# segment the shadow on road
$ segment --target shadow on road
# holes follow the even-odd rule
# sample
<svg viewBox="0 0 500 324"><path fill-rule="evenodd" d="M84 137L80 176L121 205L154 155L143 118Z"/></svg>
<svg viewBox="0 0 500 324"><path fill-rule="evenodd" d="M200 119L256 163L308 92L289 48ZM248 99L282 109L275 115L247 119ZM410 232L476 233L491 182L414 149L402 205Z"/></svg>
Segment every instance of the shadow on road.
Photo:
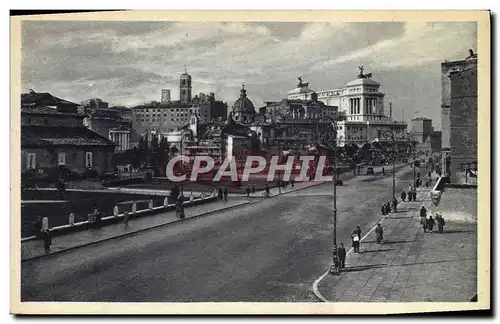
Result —
<svg viewBox="0 0 500 324"><path fill-rule="evenodd" d="M371 265L359 266L352 267L348 267L341 270L341 272L356 272L380 268L387 266L387 264L375 264Z"/></svg>
<svg viewBox="0 0 500 324"><path fill-rule="evenodd" d="M368 253L379 252L390 251L395 250L391 248L389 249L385 249L369 250L363 250L362 253L365 254L363 253Z"/></svg>

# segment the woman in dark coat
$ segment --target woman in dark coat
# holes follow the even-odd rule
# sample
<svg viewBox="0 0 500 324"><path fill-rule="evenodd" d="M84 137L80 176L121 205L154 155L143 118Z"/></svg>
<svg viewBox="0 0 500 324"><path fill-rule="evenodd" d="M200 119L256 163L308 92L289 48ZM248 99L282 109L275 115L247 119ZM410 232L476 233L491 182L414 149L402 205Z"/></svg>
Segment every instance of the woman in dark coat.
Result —
<svg viewBox="0 0 500 324"><path fill-rule="evenodd" d="M403 190L401 194L401 200L404 201L405 201L406 197L406 192Z"/></svg>
<svg viewBox="0 0 500 324"><path fill-rule="evenodd" d="M435 220L432 217L432 215L430 215L428 220L427 221L427 227L431 233L433 232L433 228L435 224Z"/></svg>

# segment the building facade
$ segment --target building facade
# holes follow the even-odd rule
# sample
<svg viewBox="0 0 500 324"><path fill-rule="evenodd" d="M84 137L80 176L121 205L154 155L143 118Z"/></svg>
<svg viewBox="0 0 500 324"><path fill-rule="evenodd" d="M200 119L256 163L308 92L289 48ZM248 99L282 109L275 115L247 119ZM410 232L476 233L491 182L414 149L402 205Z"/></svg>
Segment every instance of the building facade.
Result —
<svg viewBox="0 0 500 324"><path fill-rule="evenodd" d="M468 170L477 171L477 145L478 141L477 132L477 66L473 66L450 75L451 85L450 129L450 170L452 183L463 183L466 179L465 174Z"/></svg>
<svg viewBox="0 0 500 324"><path fill-rule="evenodd" d="M171 100L171 94L170 89L162 89L161 92L161 101L159 101L163 104L169 104Z"/></svg>
<svg viewBox="0 0 500 324"><path fill-rule="evenodd" d="M21 172L33 171L42 176L57 173L64 168L81 174L90 169L99 173L108 172L111 168L111 158L114 148L114 143L83 126L83 116L78 114L78 104L55 97L48 93L37 93L33 91L27 94L22 94L21 99Z"/></svg>
<svg viewBox="0 0 500 324"><path fill-rule="evenodd" d="M432 119L427 118L423 117L419 117L411 120L411 126L410 135L419 143L424 143L428 138L434 131L432 124Z"/></svg>
<svg viewBox="0 0 500 324"><path fill-rule="evenodd" d="M191 76L185 72L180 78L180 100L164 103L153 101L153 102L137 106L132 108L132 117L133 127L136 132L140 134L144 134L149 132L166 133L174 132L185 126L189 123L191 116L195 115L199 116L201 122L207 122L219 118L225 119L227 115L227 104L221 101L216 100L214 93L207 94L201 93L192 97Z"/></svg>
<svg viewBox="0 0 500 324"><path fill-rule="evenodd" d="M331 107L338 107L337 110L340 116L345 117L337 123L337 144L341 147L352 144L361 145L368 142L377 141L382 142L391 140L383 135L391 131L400 144L404 144L407 131L407 123L403 121L394 121L391 116L386 116L384 110L384 100L385 94L380 91L380 84L372 79L372 73L364 74L361 66L360 72L355 80L348 82L344 87L328 90L322 90L317 92L317 100L322 102ZM301 78L299 78L299 83L296 88L287 93L289 99L309 100L316 93L309 88L309 83L303 83Z"/></svg>
<svg viewBox="0 0 500 324"><path fill-rule="evenodd" d="M451 108L452 102L452 80L451 75L455 74L462 71L477 67L477 55L471 49L468 56L464 59L452 61L446 61L441 64L441 127L442 135L441 133L442 141L442 172L444 175L452 173L451 164L451 150L452 142L451 144L452 116ZM475 117L475 121L477 124L477 114Z"/></svg>

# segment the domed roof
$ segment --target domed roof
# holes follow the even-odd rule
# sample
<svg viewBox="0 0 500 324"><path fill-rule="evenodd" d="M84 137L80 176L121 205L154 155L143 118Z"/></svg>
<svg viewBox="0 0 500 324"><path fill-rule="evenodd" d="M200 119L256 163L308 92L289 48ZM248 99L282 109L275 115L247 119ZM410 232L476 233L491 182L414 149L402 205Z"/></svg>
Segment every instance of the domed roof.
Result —
<svg viewBox="0 0 500 324"><path fill-rule="evenodd" d="M247 98L246 91L242 85L242 88L240 92L240 98L239 98L235 101L233 105L233 109L232 109L234 113L256 113L254 105L251 100Z"/></svg>
<svg viewBox="0 0 500 324"><path fill-rule="evenodd" d="M351 81L346 84L346 86L354 86L365 85L380 86L380 83L369 78L358 78L358 79Z"/></svg>

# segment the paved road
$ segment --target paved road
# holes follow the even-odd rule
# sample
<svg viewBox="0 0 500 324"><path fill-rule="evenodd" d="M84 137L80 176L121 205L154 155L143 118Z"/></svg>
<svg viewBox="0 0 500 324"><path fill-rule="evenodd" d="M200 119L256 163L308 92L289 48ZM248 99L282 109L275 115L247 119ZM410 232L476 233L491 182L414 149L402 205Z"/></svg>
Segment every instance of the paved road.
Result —
<svg viewBox="0 0 500 324"><path fill-rule="evenodd" d="M332 212L332 184L325 184L275 198L257 200L246 206L173 226L152 230L36 260L29 261L22 264L22 285L21 292L23 301L101 301L114 302L179 301L315 301L310 285L327 268L331 254ZM338 224L339 241L349 242L349 232L358 224L366 231L380 218L379 211L381 202L390 200L392 176L388 175L383 179L372 181L362 181L367 177L359 177L345 182L344 186L338 188ZM407 182L400 182L398 188L406 188L412 176L411 168L407 167L399 175Z"/></svg>

